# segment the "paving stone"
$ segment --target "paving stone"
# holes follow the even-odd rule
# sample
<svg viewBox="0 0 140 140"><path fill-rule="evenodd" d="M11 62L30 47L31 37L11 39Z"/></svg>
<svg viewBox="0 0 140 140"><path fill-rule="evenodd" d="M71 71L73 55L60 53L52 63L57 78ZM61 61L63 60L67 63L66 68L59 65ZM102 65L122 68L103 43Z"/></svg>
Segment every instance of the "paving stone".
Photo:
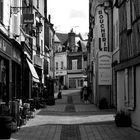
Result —
<svg viewBox="0 0 140 140"><path fill-rule="evenodd" d="M91 104L84 104L80 99L79 94L78 92L72 93L74 91L70 90L72 91L67 90L65 95L62 95L62 99L56 100L56 104L54 106L50 106L44 109L38 110L37 110L35 118L32 119L28 121L26 125L22 127L21 128L18 132L12 134L11 139L12 140L140 140L140 131L135 130L130 127L116 127L115 123L111 121L110 123L107 119L111 120L113 113L113 111L102 111L98 109L95 105ZM73 124L67 124L68 122L72 123L73 121ZM60 122L64 124L56 124ZM58 116L58 113L62 115Z"/></svg>
<svg viewBox="0 0 140 140"><path fill-rule="evenodd" d="M80 131L79 130L79 126L77 125L63 125L62 128L60 140L81 140Z"/></svg>

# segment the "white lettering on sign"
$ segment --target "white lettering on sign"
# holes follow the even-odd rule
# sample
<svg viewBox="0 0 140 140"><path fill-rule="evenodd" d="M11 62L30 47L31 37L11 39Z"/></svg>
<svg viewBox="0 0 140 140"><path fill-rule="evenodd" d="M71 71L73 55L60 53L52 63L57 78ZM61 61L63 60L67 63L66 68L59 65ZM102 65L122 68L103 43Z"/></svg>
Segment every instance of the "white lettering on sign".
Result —
<svg viewBox="0 0 140 140"><path fill-rule="evenodd" d="M1 49L5 52L6 52L6 48L8 44L4 41L4 40L0 39L0 49Z"/></svg>
<svg viewBox="0 0 140 140"><path fill-rule="evenodd" d="M99 10L98 12L99 16L99 22L100 26L99 24L101 35L101 40L102 44L101 49L102 47L103 51L107 51L107 26L106 28L107 24L105 18L105 12L104 14L103 10Z"/></svg>

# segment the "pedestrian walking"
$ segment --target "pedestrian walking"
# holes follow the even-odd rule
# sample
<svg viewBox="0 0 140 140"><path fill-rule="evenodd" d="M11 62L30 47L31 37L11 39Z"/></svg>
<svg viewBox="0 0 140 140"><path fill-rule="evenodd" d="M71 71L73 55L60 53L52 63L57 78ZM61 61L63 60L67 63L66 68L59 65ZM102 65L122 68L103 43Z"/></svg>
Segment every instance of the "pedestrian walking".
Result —
<svg viewBox="0 0 140 140"><path fill-rule="evenodd" d="M80 99L83 100L83 88L85 87L82 87L80 91Z"/></svg>
<svg viewBox="0 0 140 140"><path fill-rule="evenodd" d="M87 92L88 96L87 94L88 98L88 101L90 101L92 97L91 98L92 94L92 90L90 84L87 88Z"/></svg>
<svg viewBox="0 0 140 140"><path fill-rule="evenodd" d="M87 88L86 85L83 89L84 102L87 104L88 102L88 97Z"/></svg>

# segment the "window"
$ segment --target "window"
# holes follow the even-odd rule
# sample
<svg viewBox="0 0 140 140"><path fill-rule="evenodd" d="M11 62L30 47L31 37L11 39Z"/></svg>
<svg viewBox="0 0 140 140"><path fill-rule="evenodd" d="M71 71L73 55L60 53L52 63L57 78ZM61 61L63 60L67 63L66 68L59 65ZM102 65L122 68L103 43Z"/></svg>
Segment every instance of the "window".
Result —
<svg viewBox="0 0 140 140"><path fill-rule="evenodd" d="M58 62L56 62L56 70L58 70Z"/></svg>
<svg viewBox="0 0 140 140"><path fill-rule="evenodd" d="M82 79L78 79L78 87L83 87L83 80Z"/></svg>
<svg viewBox="0 0 140 140"><path fill-rule="evenodd" d="M0 22L3 22L3 0L0 0Z"/></svg>
<svg viewBox="0 0 140 140"><path fill-rule="evenodd" d="M132 68L125 69L125 85L124 83L125 89L125 106L129 108L127 109L129 109L133 110L134 108L134 87L135 73L134 75L135 71L134 73L134 67L130 67Z"/></svg>
<svg viewBox="0 0 140 140"><path fill-rule="evenodd" d="M43 40L41 40L41 53L43 56Z"/></svg>
<svg viewBox="0 0 140 140"><path fill-rule="evenodd" d="M77 60L72 60L72 70L77 70Z"/></svg>
<svg viewBox="0 0 140 140"><path fill-rule="evenodd" d="M39 8L39 0L37 0L37 8Z"/></svg>
<svg viewBox="0 0 140 140"><path fill-rule="evenodd" d="M128 31L131 30L132 26L131 21L131 16L132 18L131 13L131 5L130 0L128 0L126 4L127 12L127 29Z"/></svg>
<svg viewBox="0 0 140 140"><path fill-rule="evenodd" d="M59 52L61 52L61 48L59 46L58 51Z"/></svg>
<svg viewBox="0 0 140 140"><path fill-rule="evenodd" d="M63 61L61 61L61 68L62 70L64 66L63 65Z"/></svg>
<svg viewBox="0 0 140 140"><path fill-rule="evenodd" d="M131 10L132 14L131 19L132 17L132 22L134 22L138 17L139 19L140 13L140 0L135 0L131 1L131 7L132 9Z"/></svg>
<svg viewBox="0 0 140 140"><path fill-rule="evenodd" d="M61 52L62 51L62 47L60 46L58 46L58 52Z"/></svg>

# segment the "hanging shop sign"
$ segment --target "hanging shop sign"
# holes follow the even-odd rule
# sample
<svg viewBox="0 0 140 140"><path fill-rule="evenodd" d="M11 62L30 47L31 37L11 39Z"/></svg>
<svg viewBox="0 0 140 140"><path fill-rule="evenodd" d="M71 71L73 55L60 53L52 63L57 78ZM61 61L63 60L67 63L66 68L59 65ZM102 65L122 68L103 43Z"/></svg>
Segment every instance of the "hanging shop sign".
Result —
<svg viewBox="0 0 140 140"><path fill-rule="evenodd" d="M42 67L42 57L41 59L38 55L34 55L34 64L38 66Z"/></svg>
<svg viewBox="0 0 140 140"><path fill-rule="evenodd" d="M98 54L98 85L112 85L112 65L111 67L112 61L112 54L111 52L103 51L99 51Z"/></svg>
<svg viewBox="0 0 140 140"><path fill-rule="evenodd" d="M13 46L12 51L12 55L14 60L15 60L19 63L21 63L21 53L18 49L17 50L15 46Z"/></svg>
<svg viewBox="0 0 140 140"><path fill-rule="evenodd" d="M11 56L11 50L12 50L10 45L7 41L0 37L0 50L10 56Z"/></svg>
<svg viewBox="0 0 140 140"><path fill-rule="evenodd" d="M109 50L108 49L108 25L107 18L108 18L106 14L107 13L105 13L103 8L99 8L97 12L97 18L98 32L98 38L100 38L100 47L99 45L100 49L100 50L105 51Z"/></svg>
<svg viewBox="0 0 140 140"><path fill-rule="evenodd" d="M34 24L34 14L23 14L23 24Z"/></svg>
<svg viewBox="0 0 140 140"><path fill-rule="evenodd" d="M63 70L64 71L57 71L55 72L55 76L62 76L67 75L67 72Z"/></svg>

